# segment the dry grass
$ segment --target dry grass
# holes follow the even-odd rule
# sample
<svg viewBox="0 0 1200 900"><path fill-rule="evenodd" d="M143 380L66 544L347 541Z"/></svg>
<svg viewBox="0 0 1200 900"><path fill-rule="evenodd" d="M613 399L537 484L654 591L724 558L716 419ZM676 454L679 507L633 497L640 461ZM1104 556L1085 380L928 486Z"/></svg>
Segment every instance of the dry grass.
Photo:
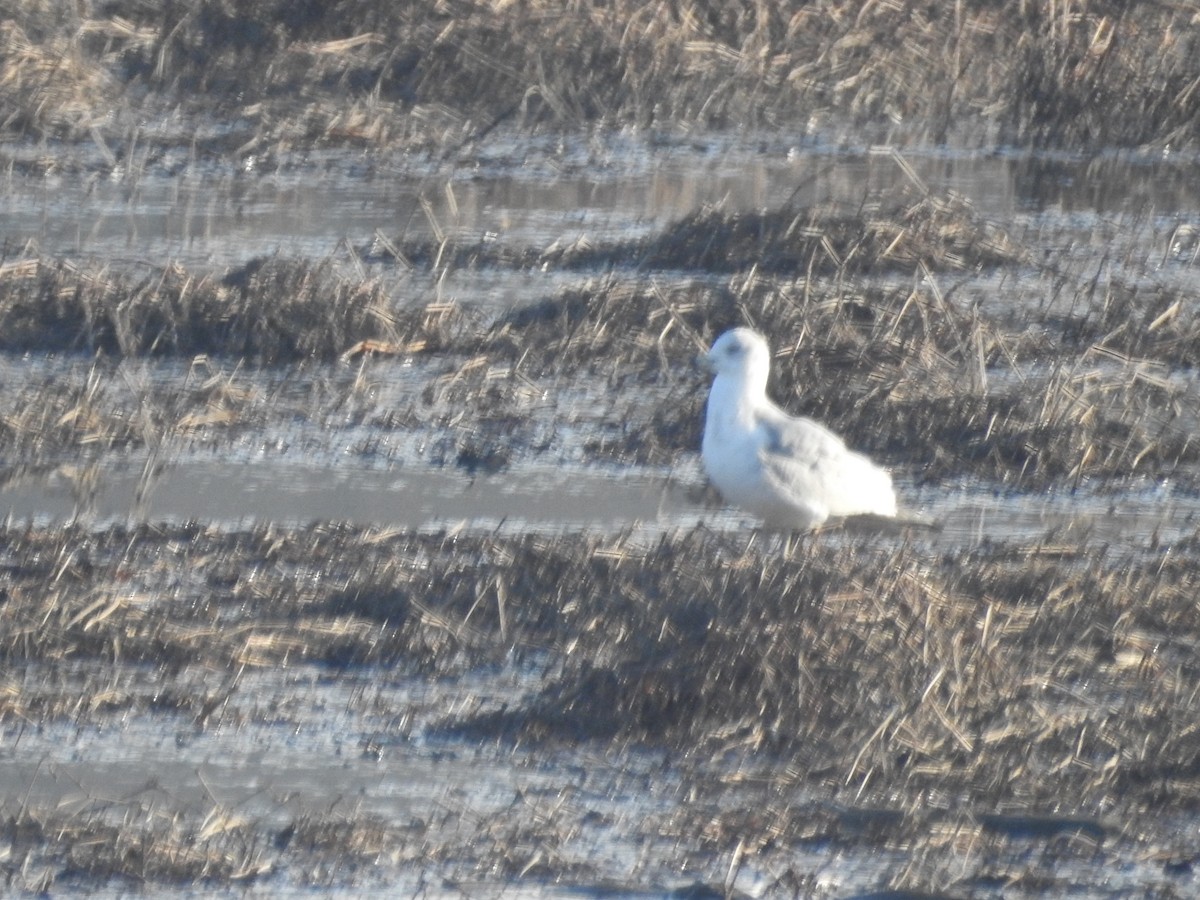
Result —
<svg viewBox="0 0 1200 900"><path fill-rule="evenodd" d="M381 859L402 855L414 829L398 829L365 816L352 819L304 815L285 825L271 825L214 803L205 815L199 817L194 810L172 809L163 789L152 785L119 800L105 798L75 799L63 808L6 809L0 829L9 849L8 887L26 891L94 890L97 885L128 885L132 890L150 886L188 888L219 885L241 889L284 871L300 876L298 886L310 889L346 888L362 882L361 870L377 866Z"/></svg>
<svg viewBox="0 0 1200 900"><path fill-rule="evenodd" d="M1 657L11 672L64 660L99 667L95 682L13 681L0 697L0 720L33 723L67 716L80 723L130 711L188 716L202 729L239 714L228 700L237 678L217 691L196 692L188 665L232 672L307 661L340 667L373 664L442 676L527 660L547 674L523 704L497 712L459 711L439 725L441 734L525 742L659 745L698 760L752 754L782 762L785 782L828 797L851 796L916 816L930 797L966 797L987 830L1007 835L1034 828L1084 833L1153 829L1164 811L1196 808L1195 698L1195 546L1183 541L1168 559L1091 547L1003 546L930 558L916 546L809 540L782 557L778 547L699 532L670 536L648 550L617 539L424 537L323 528L224 534L194 528L104 532L7 530L0 542L8 584L0 611ZM114 660L149 663L156 677L108 682L103 673ZM1082 819L1017 820L1032 810ZM172 865L205 866L184 853ZM838 812L827 828L849 829Z"/></svg>
<svg viewBox="0 0 1200 900"><path fill-rule="evenodd" d="M607 280L516 312L487 333L488 353L522 360L522 374L541 378L586 373L620 392L639 384L675 384L649 419L598 439L590 449L599 457L665 464L698 445L704 393L687 375L687 360L723 329L745 322L793 341L777 348L772 392L792 410L829 423L865 449L932 480L972 475L1030 489L1096 478L1179 477L1186 481L1200 457L1189 426L1198 412L1187 382L1170 380L1151 360L1132 359L1093 343L1081 332L1079 342L1053 340L1057 322L1032 332L1026 322L992 318L949 302L936 291L920 289L856 290L810 283L736 279L727 291L704 286L643 287ZM451 399L463 403L482 382L477 378L456 383ZM1177 333L1159 345L1172 355L1180 352Z"/></svg>
<svg viewBox="0 0 1200 900"><path fill-rule="evenodd" d="M1195 85L1197 53L1189 8L1168 2L1142 2L1135 10L1113 0L1061 4L961 2L950 8L914 0L885 4L827 0L766 5L748 0L720 5L662 0L651 3L437 2L430 0L397 6L362 0L320 4L206 2L172 17L133 1L70 11L35 0L17 0L6 7L7 54L0 71L9 131L90 138L93 127L107 129L117 157L134 117L120 117L115 128L102 121L107 110L181 107L239 123L251 133L211 139L249 153L318 141L373 145L420 143L443 150L486 136L498 126L573 128L599 123L665 127L770 127L836 118L897 124L934 142L982 133L1000 141L1075 146L1196 143Z"/></svg>
<svg viewBox="0 0 1200 900"><path fill-rule="evenodd" d="M402 318L393 312L384 284L368 279L352 279L336 274L330 261L318 262L257 259L221 278L193 274L170 264L140 280L102 268L83 269L69 262L16 262L0 267L0 349L11 351L100 353L115 356L194 356L207 354L267 365L307 359L332 360L364 338L382 338L435 350L453 324L452 310L419 311Z"/></svg>
<svg viewBox="0 0 1200 900"><path fill-rule="evenodd" d="M0 20L0 44L6 48L0 63L0 95L4 95L6 112L0 122L0 130L21 132L67 131L82 135L103 123L106 106L115 102L120 93L118 81L112 70L113 60L110 54L94 55L88 52L79 32L66 23L32 35L14 19ZM50 24L45 17L48 9L27 9L31 18L36 15L43 27Z"/></svg>

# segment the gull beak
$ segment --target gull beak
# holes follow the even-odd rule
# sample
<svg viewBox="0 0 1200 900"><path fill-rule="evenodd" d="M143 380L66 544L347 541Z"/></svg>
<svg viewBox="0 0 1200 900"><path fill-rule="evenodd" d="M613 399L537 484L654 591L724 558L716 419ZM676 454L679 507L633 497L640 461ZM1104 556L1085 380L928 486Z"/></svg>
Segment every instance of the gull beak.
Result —
<svg viewBox="0 0 1200 900"><path fill-rule="evenodd" d="M693 368L698 369L702 372L711 374L714 370L711 358L708 352L700 352L693 359Z"/></svg>

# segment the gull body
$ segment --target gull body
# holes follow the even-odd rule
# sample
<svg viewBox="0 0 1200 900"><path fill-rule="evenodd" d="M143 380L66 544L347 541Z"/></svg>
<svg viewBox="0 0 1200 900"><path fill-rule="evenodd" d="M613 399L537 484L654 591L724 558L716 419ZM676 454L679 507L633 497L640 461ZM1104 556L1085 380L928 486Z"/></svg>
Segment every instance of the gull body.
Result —
<svg viewBox="0 0 1200 900"><path fill-rule="evenodd" d="M815 420L790 416L767 398L766 388L770 367L770 349L762 335L744 326L726 332L715 341L705 359L715 375L708 399L701 457L706 474L725 500L761 518L770 527L789 530L810 530L831 519L858 515L897 516L897 502L889 473L862 454L849 450L841 438Z"/></svg>

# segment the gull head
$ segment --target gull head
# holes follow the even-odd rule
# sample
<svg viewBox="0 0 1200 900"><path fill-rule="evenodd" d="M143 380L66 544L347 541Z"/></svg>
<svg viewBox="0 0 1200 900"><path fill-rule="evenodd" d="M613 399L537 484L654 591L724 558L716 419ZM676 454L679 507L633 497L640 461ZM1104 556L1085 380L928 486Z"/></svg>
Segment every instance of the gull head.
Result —
<svg viewBox="0 0 1200 900"><path fill-rule="evenodd" d="M714 343L704 359L708 367L718 378L725 376L735 381L742 382L748 386L759 385L765 390L770 364L770 352L768 344L762 335L748 327L738 327L723 333Z"/></svg>

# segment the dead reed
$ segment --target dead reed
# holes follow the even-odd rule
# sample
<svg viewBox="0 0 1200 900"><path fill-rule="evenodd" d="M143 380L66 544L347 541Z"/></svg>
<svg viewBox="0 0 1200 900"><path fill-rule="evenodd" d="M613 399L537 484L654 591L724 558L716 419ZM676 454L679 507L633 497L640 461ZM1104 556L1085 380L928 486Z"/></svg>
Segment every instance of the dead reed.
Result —
<svg viewBox="0 0 1200 900"><path fill-rule="evenodd" d="M459 3L451 10L433 0L388 7L364 0L317 5L207 3L173 18L134 2L112 2L101 10L60 8L35 0L8 4L0 79L8 131L101 141L116 160L137 141L132 112L181 109L239 125L232 138L215 131L205 150L257 152L316 142L423 145L449 153L502 127L574 129L599 123L661 127L765 127L835 119L891 123L936 143L952 138L1079 147L1195 144L1198 124L1191 96L1197 55L1187 7L1157 0L1131 8L1111 0L1064 4L961 2L948 9L915 2L872 4L835 0L764 5L746 0L717 7L694 2L548 4L539 0L511 4ZM113 107L128 114L106 120Z"/></svg>
<svg viewBox="0 0 1200 900"><path fill-rule="evenodd" d="M453 318L436 312L415 312L402 321L393 311L384 286L377 281L349 279L334 272L331 259L318 263L259 258L219 278L193 274L171 264L140 280L108 269L86 270L66 262L13 263L0 268L0 349L11 351L98 353L117 356L193 356L205 354L267 365L306 359L332 360L364 338L381 338L435 348Z"/></svg>
<svg viewBox="0 0 1200 900"><path fill-rule="evenodd" d="M0 62L0 93L4 98L5 113L0 122L0 129L12 133L64 133L77 138L102 125L106 109L116 102L121 93L112 46L97 53L87 46L79 29L56 16L42 3L18 4L21 16L0 21L0 44L6 48Z"/></svg>
<svg viewBox="0 0 1200 900"><path fill-rule="evenodd" d="M16 864L9 876L8 886L27 891L94 890L97 885L190 888L219 885L244 888L287 871L299 887L311 889L347 888L364 883L364 873L385 859L401 855L416 829L399 829L370 817L298 816L288 824L269 823L215 803L204 813L172 800L166 791L151 785L119 800L103 797L76 799L65 807L6 809L0 828Z"/></svg>
<svg viewBox="0 0 1200 900"><path fill-rule="evenodd" d="M1192 692L1193 564L1185 546L1168 563L1081 545L1072 562L1018 546L933 559L911 548L813 540L785 558L767 544L743 546L701 531L668 538L649 550L597 538L492 538L389 536L327 527L237 534L190 529L6 531L2 543L6 586L0 654L10 667L70 660L142 662L158 668L161 677L97 699L25 686L6 693L0 715L30 720L68 715L81 721L116 710L172 709L207 727L216 713L203 694L171 687L173 675L196 665L226 669L305 662L337 666L385 664L412 672L459 672L526 655L540 660L549 677L520 707L447 719L443 733L539 741L640 740L706 753L766 751L787 759L795 778L828 788L848 784L870 796L876 785L911 796L968 791L985 809L1058 809L1067 795L1080 813L1097 813L1118 796L1131 812L1151 809L1166 789L1173 802L1190 803ZM193 572L186 587L171 573Z"/></svg>
<svg viewBox="0 0 1200 900"><path fill-rule="evenodd" d="M0 611L0 726L21 729L65 721L82 726L147 715L196 731L237 728L261 701L237 689L247 671L308 663L334 670L451 681L508 666L530 673L526 696L501 708L466 702L444 711L424 737L441 747L655 748L675 759L688 803L665 805L637 823L607 823L645 842L721 856L758 854L782 880L797 848L836 846L902 854L909 862L891 875L891 888L930 889L1013 877L1062 879L1055 867L1030 864L1030 841L1045 842L1058 859L1096 860L1122 843L1179 856L1171 816L1195 809L1195 631L1195 541L1180 541L1166 556L1087 543L995 544L933 556L917 545L827 537L797 544L785 555L773 541L695 531L670 535L650 547L619 538L411 534L327 526L229 533L201 527L0 529L0 569L6 576ZM401 827L367 818L300 815L289 825L269 824L216 803L199 821L193 811L163 817L160 800L132 796L80 808L2 810L5 834L26 885L135 883L233 885L281 871L309 873L313 886L357 883L363 873L444 864L454 871L587 882L593 870L571 853L582 823L594 820L586 789L518 797L514 809L483 815L450 809ZM373 719L403 723L411 713L408 694L372 691Z"/></svg>

